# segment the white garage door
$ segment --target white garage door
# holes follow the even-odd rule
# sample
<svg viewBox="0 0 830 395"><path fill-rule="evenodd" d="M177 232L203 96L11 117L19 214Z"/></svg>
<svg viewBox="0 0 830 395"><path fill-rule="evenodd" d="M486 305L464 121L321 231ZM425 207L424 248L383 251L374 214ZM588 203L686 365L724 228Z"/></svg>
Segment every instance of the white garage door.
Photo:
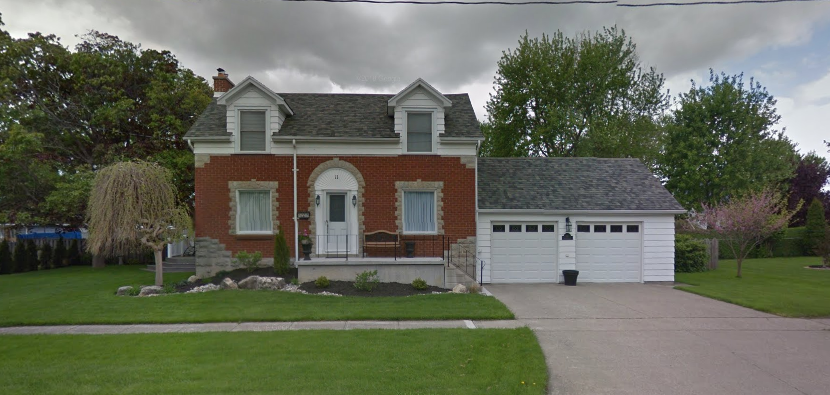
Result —
<svg viewBox="0 0 830 395"><path fill-rule="evenodd" d="M491 283L533 283L558 282L557 259L557 239L554 224L546 223L536 223L514 222L492 225L491 268Z"/></svg>
<svg viewBox="0 0 830 395"><path fill-rule="evenodd" d="M583 282L640 282L642 269L642 246L641 237L642 225L632 223L578 223L576 238L576 268L579 272L578 281Z"/></svg>

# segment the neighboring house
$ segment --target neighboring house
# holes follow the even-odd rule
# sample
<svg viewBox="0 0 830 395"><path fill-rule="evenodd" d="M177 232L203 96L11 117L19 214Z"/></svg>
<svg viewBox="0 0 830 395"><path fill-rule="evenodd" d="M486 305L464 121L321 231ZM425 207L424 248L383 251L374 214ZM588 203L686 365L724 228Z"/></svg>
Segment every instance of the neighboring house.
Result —
<svg viewBox="0 0 830 395"><path fill-rule="evenodd" d="M353 279L356 272L377 269L382 280L408 282L419 276L432 285L449 286L457 282L471 282L470 276L485 282L560 282L562 269L579 269L582 281L673 281L674 215L684 210L640 162L635 160L582 158L570 159L477 159L477 150L483 138L468 94L442 94L420 78L396 94L316 94L276 93L250 76L235 86L221 68L213 83L216 96L185 136L196 155L196 275L204 276L232 268L232 256L241 251L262 251L265 264L273 262L274 234L282 226L302 282L324 275L332 279ZM313 243L312 260L303 260L297 234L308 233ZM567 219L574 228L567 236Z"/></svg>

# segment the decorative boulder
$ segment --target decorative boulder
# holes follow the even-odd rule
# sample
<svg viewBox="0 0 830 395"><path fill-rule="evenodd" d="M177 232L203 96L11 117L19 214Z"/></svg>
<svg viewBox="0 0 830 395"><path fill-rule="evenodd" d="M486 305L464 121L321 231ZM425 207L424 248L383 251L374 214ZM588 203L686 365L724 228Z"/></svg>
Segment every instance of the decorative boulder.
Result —
<svg viewBox="0 0 830 395"><path fill-rule="evenodd" d="M187 280L188 283L195 283L198 279L199 278L195 275L191 275Z"/></svg>
<svg viewBox="0 0 830 395"><path fill-rule="evenodd" d="M203 285L192 289L184 293L199 293L206 292L215 291L220 289L220 286L210 283L209 284Z"/></svg>
<svg viewBox="0 0 830 395"><path fill-rule="evenodd" d="M261 290L277 290L281 289L285 286L285 282L283 278L275 277L262 277L254 275L255 276L250 276L242 280L238 283L238 288L242 289Z"/></svg>
<svg viewBox="0 0 830 395"><path fill-rule="evenodd" d="M224 278L220 284L219 287L222 289L237 289L239 288L236 282L233 280L229 278Z"/></svg>
<svg viewBox="0 0 830 395"><path fill-rule="evenodd" d="M133 287L131 286L121 286L123 287L119 287L116 293L117 296L128 296L133 289Z"/></svg>
<svg viewBox="0 0 830 395"><path fill-rule="evenodd" d="M159 286L143 286L138 296L142 297L146 296L162 294L163 292L163 288Z"/></svg>
<svg viewBox="0 0 830 395"><path fill-rule="evenodd" d="M467 287L462 284L458 284L452 289L452 293L460 293L458 294L468 293Z"/></svg>

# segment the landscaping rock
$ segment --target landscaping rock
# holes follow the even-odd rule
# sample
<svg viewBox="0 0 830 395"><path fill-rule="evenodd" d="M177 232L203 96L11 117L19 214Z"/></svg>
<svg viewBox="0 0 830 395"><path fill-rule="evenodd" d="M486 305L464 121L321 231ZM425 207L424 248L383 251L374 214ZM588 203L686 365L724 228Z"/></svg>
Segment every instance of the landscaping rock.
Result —
<svg viewBox="0 0 830 395"><path fill-rule="evenodd" d="M207 284L192 289L184 293L198 293L214 291L220 290L220 286L215 284Z"/></svg>
<svg viewBox="0 0 830 395"><path fill-rule="evenodd" d="M229 278L224 278L219 286L222 289L237 289L239 288L236 282Z"/></svg>
<svg viewBox="0 0 830 395"><path fill-rule="evenodd" d="M130 292L133 290L133 286L121 286L123 287L119 287L116 293L117 296L129 296Z"/></svg>
<svg viewBox="0 0 830 395"><path fill-rule="evenodd" d="M159 286L142 286L141 290L138 296L142 297L161 294L163 293L163 288Z"/></svg>
<svg viewBox="0 0 830 395"><path fill-rule="evenodd" d="M261 290L279 290L285 287L285 282L283 278L277 277L270 277L250 276L238 282L238 288L242 289Z"/></svg>
<svg viewBox="0 0 830 395"><path fill-rule="evenodd" d="M452 293L456 293L461 294L468 293L467 287L462 284L458 284L452 289Z"/></svg>
<svg viewBox="0 0 830 395"><path fill-rule="evenodd" d="M187 280L188 283L195 283L198 279L199 278L195 275L191 275Z"/></svg>

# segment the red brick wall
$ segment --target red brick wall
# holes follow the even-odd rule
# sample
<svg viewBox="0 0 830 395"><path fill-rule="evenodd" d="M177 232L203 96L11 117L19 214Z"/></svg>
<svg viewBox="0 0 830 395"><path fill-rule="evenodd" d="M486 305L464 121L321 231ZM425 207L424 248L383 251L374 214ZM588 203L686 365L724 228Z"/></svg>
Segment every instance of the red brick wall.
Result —
<svg viewBox="0 0 830 395"><path fill-rule="evenodd" d="M364 208L364 225L366 233L377 230L396 231L396 181L443 181L443 212L444 232L451 242L475 235L475 170L464 165L458 157L447 157L416 155L405 155L396 157L342 156L337 158L353 165L359 170L365 181ZM196 203L195 222L196 236L217 239L234 255L240 251L261 251L264 257L273 257L273 238L252 240L229 234L230 193L227 181L278 181L278 218L286 234L286 238L294 256L293 194L292 157L269 155L232 155L228 156L212 156L204 167L196 169ZM334 159L329 156L299 156L298 161L298 211L309 211L308 179L313 170L322 163ZM300 231L309 227L309 220L299 220Z"/></svg>

